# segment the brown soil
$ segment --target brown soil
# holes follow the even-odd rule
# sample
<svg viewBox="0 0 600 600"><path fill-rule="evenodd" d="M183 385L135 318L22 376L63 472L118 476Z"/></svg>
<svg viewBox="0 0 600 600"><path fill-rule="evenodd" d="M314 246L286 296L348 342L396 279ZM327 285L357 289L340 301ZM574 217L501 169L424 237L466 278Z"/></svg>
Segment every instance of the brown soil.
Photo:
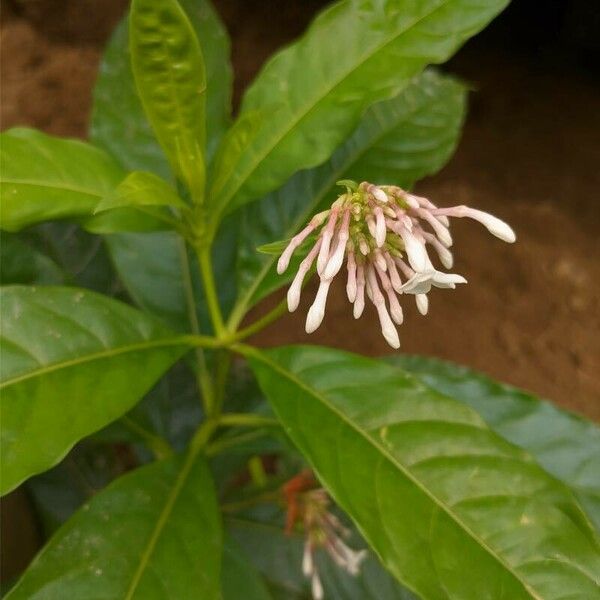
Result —
<svg viewBox="0 0 600 600"><path fill-rule="evenodd" d="M458 222L455 227L456 271L465 275L470 283L453 292L432 293L430 315L423 319L410 305L401 333L404 352L430 354L466 364L595 418L600 418L600 352L599 331L600 269L598 236L600 213L595 205L600 182L596 139L600 130L600 91L593 83L551 63L544 69L529 59L487 50L484 55L466 48L452 64L453 70L468 78L477 88L462 143L451 163L438 175L422 183L417 190L441 204L464 203L490 211L511 223L518 233L518 243L510 247L489 236L478 224ZM103 43L126 6L125 0L64 0L57 4L54 0L15 0L3 2L2 45L2 128L19 124L37 127L58 135L85 136L93 84ZM272 3L255 0L222 0L215 2L233 36L233 60L237 76L236 97L271 52L300 33L322 1ZM291 342L308 342L332 345L371 355L388 353L371 310L359 323L353 321L339 284L331 298L323 327L310 337L303 333L303 313L311 301L307 292L298 313L265 330L255 341L268 345Z"/></svg>

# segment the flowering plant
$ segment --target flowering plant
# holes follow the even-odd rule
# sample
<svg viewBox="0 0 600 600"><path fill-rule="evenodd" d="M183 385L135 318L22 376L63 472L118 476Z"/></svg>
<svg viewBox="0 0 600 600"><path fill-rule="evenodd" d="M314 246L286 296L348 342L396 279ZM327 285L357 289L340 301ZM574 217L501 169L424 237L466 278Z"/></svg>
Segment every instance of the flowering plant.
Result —
<svg viewBox="0 0 600 600"><path fill-rule="evenodd" d="M408 191L417 180L440 169L458 141L465 105L465 86L426 67L442 62L505 7L506 0L340 0L319 15L301 39L273 56L246 92L234 122L230 114L231 74L226 33L207 0L133 0L129 16L117 29L105 53L95 93L89 144L18 127L1 134L3 264L2 317L2 493L26 486L50 540L10 592L8 598L272 599L276 598L513 599L597 598L600 579L598 477L591 466L599 445L596 427L533 397L455 365L395 353L378 360L323 347L294 345L260 350L245 340L299 305L302 287L315 269L321 282L305 323L309 334L323 322L329 288L346 262L348 298L358 319L371 300L388 344L398 349L403 299L414 295L419 312L426 314L431 288L453 288L466 278L437 268L452 269L450 217L471 217L505 242L515 242L515 232L499 218L465 206L443 208ZM289 282L287 297L264 316L247 322L251 307Z"/></svg>

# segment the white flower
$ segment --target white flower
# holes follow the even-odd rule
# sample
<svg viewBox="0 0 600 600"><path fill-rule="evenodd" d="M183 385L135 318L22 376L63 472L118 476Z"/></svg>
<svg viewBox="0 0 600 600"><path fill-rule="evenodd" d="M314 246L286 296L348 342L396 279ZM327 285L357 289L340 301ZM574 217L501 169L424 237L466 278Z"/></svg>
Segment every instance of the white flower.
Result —
<svg viewBox="0 0 600 600"><path fill-rule="evenodd" d="M467 283L467 280L462 276L458 274L453 274L445 273L435 270L430 270L414 274L402 287L402 292L414 294L428 294L432 286L439 288L454 289L456 284Z"/></svg>
<svg viewBox="0 0 600 600"><path fill-rule="evenodd" d="M365 309L365 293L372 302L378 314L382 334L392 348L399 348L400 342L396 325L400 325L404 318L398 295L414 294L418 311L422 314L428 313L429 304L427 295L433 287L451 289L467 281L462 275L440 271L432 264L427 248L432 247L444 268L452 269L453 256L449 249L453 242L449 229L451 217L467 217L479 221L494 235L507 242L514 242L516 238L513 230L505 223L493 215L464 206L439 208L427 199L409 193L396 186L379 186L364 182L359 185L345 179L343 185L348 189L332 205L330 209L314 216L306 227L291 240L278 261L277 270L281 275L287 268L292 254L317 228L321 227L314 245L300 265L289 289L287 299L290 313L298 308L303 281L316 260L317 271L321 281L316 297L307 315L306 330L309 334L316 330L323 321L328 293L333 280L347 260L347 296L353 307L354 318L359 319ZM408 280L402 283L402 276Z"/></svg>

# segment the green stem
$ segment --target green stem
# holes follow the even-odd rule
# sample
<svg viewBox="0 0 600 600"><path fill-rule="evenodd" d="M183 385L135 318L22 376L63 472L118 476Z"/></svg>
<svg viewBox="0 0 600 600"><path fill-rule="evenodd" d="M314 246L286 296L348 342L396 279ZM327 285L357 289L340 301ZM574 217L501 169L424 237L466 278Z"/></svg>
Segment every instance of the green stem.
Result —
<svg viewBox="0 0 600 600"><path fill-rule="evenodd" d="M236 332L231 339L232 342L243 340L260 331L281 317L281 315L285 313L287 309L287 300L284 299L274 308L265 315L247 327Z"/></svg>
<svg viewBox="0 0 600 600"><path fill-rule="evenodd" d="M147 448L151 450L155 457L159 460L169 457L173 452L172 448L166 440L141 426L129 417L126 415L120 418L123 425L141 439L142 439Z"/></svg>
<svg viewBox="0 0 600 600"><path fill-rule="evenodd" d="M200 337L200 327L196 309L196 304L190 272L190 265L185 241L180 238L178 240L180 259L183 269L183 284L186 301L186 308L191 329L195 336ZM207 368L204 352L200 346L197 346L195 352L198 369L196 375L198 388L205 411L207 414L213 402L214 394L211 378Z"/></svg>
<svg viewBox="0 0 600 600"><path fill-rule="evenodd" d="M251 413L223 413L218 418L219 426L232 426L253 427L274 426L278 426L279 422L275 419L271 417L267 417Z"/></svg>
<svg viewBox="0 0 600 600"><path fill-rule="evenodd" d="M196 248L202 278L203 282L205 295L213 326L217 337L224 338L226 333L215 284L210 253L210 247L206 248Z"/></svg>
<svg viewBox="0 0 600 600"><path fill-rule="evenodd" d="M228 350L226 350L217 354L216 377L216 384L215 382L216 392L215 410L218 414L222 411L225 400L225 396L227 380L228 375L231 363L232 355Z"/></svg>
<svg viewBox="0 0 600 600"><path fill-rule="evenodd" d="M270 432L267 428L246 431L240 435L218 439L207 446L206 451L207 456L215 456L225 451L240 445L257 440L269 434Z"/></svg>
<svg viewBox="0 0 600 600"><path fill-rule="evenodd" d="M239 510L252 507L258 504L269 503L280 503L282 496L280 491L276 490L262 493L256 496L238 501L221 504L221 510L226 513L235 512Z"/></svg>

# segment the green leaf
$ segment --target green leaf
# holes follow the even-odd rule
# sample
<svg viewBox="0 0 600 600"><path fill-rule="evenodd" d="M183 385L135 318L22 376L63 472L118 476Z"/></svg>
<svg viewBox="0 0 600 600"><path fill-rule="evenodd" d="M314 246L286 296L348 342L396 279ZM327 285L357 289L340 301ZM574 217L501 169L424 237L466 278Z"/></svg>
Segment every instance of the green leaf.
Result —
<svg viewBox="0 0 600 600"><path fill-rule="evenodd" d="M99 76L95 87L90 136L94 143L111 153L126 169L152 171L168 179L169 167L146 119L135 85L131 71L127 20L123 19L117 28L110 41L101 63ZM211 157L229 123L230 115L232 71L229 62L229 42L225 28L208 0L180 0L180 5L185 11L195 31L202 50L206 67L207 155Z"/></svg>
<svg viewBox="0 0 600 600"><path fill-rule="evenodd" d="M44 537L49 538L87 500L104 488L112 481L125 473L121 463L119 451L115 445L100 444L88 438L77 444L61 462L51 469L29 479L26 483L26 489L35 506L36 519L42 524Z"/></svg>
<svg viewBox="0 0 600 600"><path fill-rule="evenodd" d="M211 331L211 327L195 255L188 252L182 239L171 232L160 232L148 234L118 234L105 237L106 243L120 278L133 300L141 307L158 316L176 330L190 332L193 328L191 322L194 308L203 333ZM238 223L235 217L227 220L219 232L212 249L213 266L217 277L216 283L222 310L226 315L230 311L236 295L236 281L233 275L237 249Z"/></svg>
<svg viewBox="0 0 600 600"><path fill-rule="evenodd" d="M242 103L240 119L248 112L261 112L265 117L262 126L237 161L237 165L226 182L213 187L210 196L216 222L221 214L278 188L296 171L321 164L357 125L365 109L373 103L396 96L428 64L444 62L465 41L480 30L508 4L508 0L488 0L484 2L469 0L342 0L329 7L317 17L303 37L271 58L246 93Z"/></svg>
<svg viewBox="0 0 600 600"><path fill-rule="evenodd" d="M184 272L188 260L184 242L174 232L159 232L155 233L128 233L105 236L106 244L120 278L132 299L139 307L159 317L168 325L178 331L190 331L186 307Z"/></svg>
<svg viewBox="0 0 600 600"><path fill-rule="evenodd" d="M118 185L116 189L104 198L95 209L96 213L116 208L128 207L137 208L163 206L179 208L186 208L186 204L169 184L159 177L151 173L140 171L136 171L131 173Z"/></svg>
<svg viewBox="0 0 600 600"><path fill-rule="evenodd" d="M66 598L95 598L159 600L183 600L201 598L208 600L220 600L221 529L217 503L209 471L204 461L190 454L142 467L120 478L94 497L60 528L7 597L11 600L28 599L62 600Z"/></svg>
<svg viewBox="0 0 600 600"><path fill-rule="evenodd" d="M574 492L600 532L600 476L597 469L600 464L600 428L590 421L561 409L528 393L508 385L496 382L484 375L467 368L437 359L415 356L386 357L387 362L398 365L414 374L429 387L468 405L480 414L489 426L507 440L531 453L544 469L568 485Z"/></svg>
<svg viewBox="0 0 600 600"><path fill-rule="evenodd" d="M112 191L124 176L124 172L112 158L101 150L83 142L57 138L34 130L18 128L10 130L0 135L0 190L2 201L2 228L9 231L16 231L30 225L43 221L91 215L100 200Z"/></svg>
<svg viewBox="0 0 600 600"><path fill-rule="evenodd" d="M24 241L15 234L5 233L0 236L0 280L2 285L15 284L57 284L64 283L65 275L56 263Z"/></svg>
<svg viewBox="0 0 600 600"><path fill-rule="evenodd" d="M296 263L291 265L283 276L277 275L275 268L277 256L265 257L258 254L255 248L281 238L290 238L298 232L315 212L322 210L331 204L340 191L337 187L338 180L359 174L361 179L385 183L393 183L409 189L419 179L440 169L452 155L459 138L466 107L466 91L464 86L452 78L428 71L416 78L398 97L375 105L368 110L354 134L334 154L328 162L316 169L300 172L279 190L260 201L247 206L242 210L240 243L237 269L239 296L235 312L237 320L242 318L248 308L292 278L303 253L297 252ZM372 161L371 156L380 157L377 161Z"/></svg>
<svg viewBox="0 0 600 600"><path fill-rule="evenodd" d="M339 505L350 515L387 568L408 587L427 598L481 599L482 590L494 600L528 598L555 600L574 593L580 598L597 597L600 583L600 550L592 528L568 489L540 468L529 455L494 434L471 408L430 389L397 368L373 360L334 350L311 347L286 347L264 352L244 349L266 395L289 434Z"/></svg>
<svg viewBox="0 0 600 600"><path fill-rule="evenodd" d="M32 288L15 286L0 290L2 322L1 346L2 472L1 493L6 493L31 475L47 469L59 462L77 441L121 416L135 404L163 373L187 349L185 340L174 336L160 326L151 318L119 302L91 292L72 288Z"/></svg>
<svg viewBox="0 0 600 600"><path fill-rule="evenodd" d="M228 536L223 547L222 586L223 600L273 600L259 574L250 563L248 559L241 550L236 542Z"/></svg>
<svg viewBox="0 0 600 600"><path fill-rule="evenodd" d="M285 534L283 520L266 513L228 517L226 523L228 532L234 538L266 580L275 598L282 600L307 600L311 598L309 581L302 575L302 562L304 538L296 533L289 535ZM316 563L323 585L325 598L331 598L337 600L415 600L415 596L407 590L401 587L395 580L381 565L375 556L370 552L361 566L360 573L356 576L351 576L337 566L327 554L321 551L316 554ZM359 548L364 547L364 542L356 537L351 540L352 547Z"/></svg>
<svg viewBox="0 0 600 600"><path fill-rule="evenodd" d="M129 37L132 69L138 92L145 112L157 138L165 153L173 170L188 186L194 196L199 199L203 193L205 178L204 150L206 142L206 73L201 49L195 32L186 14L176 0L164 0L158 4L155 0L132 0L129 21Z"/></svg>
<svg viewBox="0 0 600 600"><path fill-rule="evenodd" d="M18 235L27 241L40 252L54 261L65 275L65 283L71 286L83 287L112 296L119 294L121 286L117 279L105 248L102 239L83 230L77 224L61 221L40 224Z"/></svg>

